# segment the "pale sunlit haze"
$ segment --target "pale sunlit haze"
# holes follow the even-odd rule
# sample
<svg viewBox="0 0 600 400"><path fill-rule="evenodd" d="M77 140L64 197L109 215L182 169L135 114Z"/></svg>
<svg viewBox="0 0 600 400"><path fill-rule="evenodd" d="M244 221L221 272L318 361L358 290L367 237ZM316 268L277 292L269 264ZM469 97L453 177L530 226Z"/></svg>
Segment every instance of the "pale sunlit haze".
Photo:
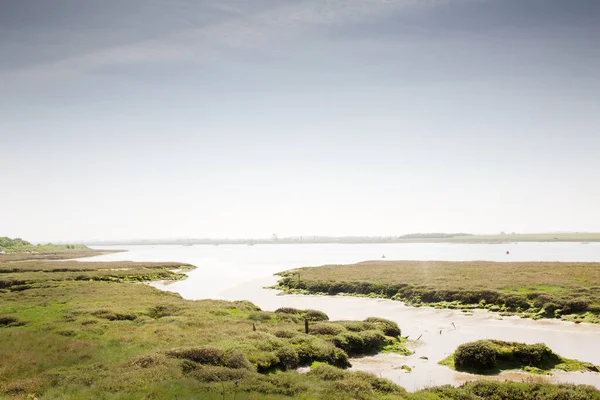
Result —
<svg viewBox="0 0 600 400"><path fill-rule="evenodd" d="M127 1L33 0L0 1L0 234L37 240L71 240L188 237L267 237L271 235L395 235L413 232L489 232L600 231L600 23L600 3L596 0L317 0Z"/></svg>

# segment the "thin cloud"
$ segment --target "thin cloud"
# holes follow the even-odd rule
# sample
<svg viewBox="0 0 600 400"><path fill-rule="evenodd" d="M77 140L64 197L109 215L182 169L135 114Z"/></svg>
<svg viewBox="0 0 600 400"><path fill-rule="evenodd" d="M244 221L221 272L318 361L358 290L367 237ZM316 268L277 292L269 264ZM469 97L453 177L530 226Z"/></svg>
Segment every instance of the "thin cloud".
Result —
<svg viewBox="0 0 600 400"><path fill-rule="evenodd" d="M223 2L218 8L228 11L226 17L219 21L206 26L184 30L164 37L98 50L49 63L42 64L18 71L16 76L55 79L64 78L95 71L107 67L115 67L135 64L181 62L193 59L209 62L219 57L219 47L244 49L261 47L288 35L307 34L309 28L356 22L394 12L400 12L418 7L428 8L446 4L453 0L314 0L316 1L294 3L267 9L256 13L242 13L241 3L237 1Z"/></svg>

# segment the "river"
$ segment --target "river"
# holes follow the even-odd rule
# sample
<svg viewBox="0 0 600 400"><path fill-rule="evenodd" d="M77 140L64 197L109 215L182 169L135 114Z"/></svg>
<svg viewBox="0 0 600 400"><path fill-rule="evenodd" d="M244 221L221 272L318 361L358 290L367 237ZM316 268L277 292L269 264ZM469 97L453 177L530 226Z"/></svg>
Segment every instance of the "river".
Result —
<svg viewBox="0 0 600 400"><path fill-rule="evenodd" d="M296 267L342 264L385 258L389 260L506 261L600 261L600 243L581 244L577 243L450 244L446 243L412 243L408 244L359 244L264 245L246 246L241 245L151 246L102 246L103 249L123 249L128 251L85 259L89 261L175 261L193 264L197 267L186 280L168 284L156 283L154 287L179 293L186 299L201 299L250 300L264 310L274 310L280 307L310 308L322 310L332 319L345 319L360 320L370 316L384 317L395 321L412 340L420 337L413 356L407 357L391 354L384 354L352 360L353 368L369 371L398 383L411 392L429 386L459 383L479 377L453 371L436 364L460 344L485 338L532 343L544 342L560 355L600 365L600 325L577 324L551 320L534 321L515 317L501 317L483 310L476 310L471 316L457 310L440 310L409 307L391 300L359 298L352 297L281 295L276 291L263 288L276 283L274 273ZM547 378L515 373L503 373L494 379L532 380L536 379L554 382L586 383L600 388L600 373L556 373ZM402 365L412 366L412 373L401 370Z"/></svg>

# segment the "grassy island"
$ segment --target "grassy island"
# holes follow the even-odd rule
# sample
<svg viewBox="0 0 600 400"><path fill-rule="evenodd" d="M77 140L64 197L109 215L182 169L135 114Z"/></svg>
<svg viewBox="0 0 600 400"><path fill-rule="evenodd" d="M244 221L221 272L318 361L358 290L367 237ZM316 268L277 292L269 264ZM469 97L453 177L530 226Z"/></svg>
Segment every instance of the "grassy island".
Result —
<svg viewBox="0 0 600 400"><path fill-rule="evenodd" d="M340 294L387 298L402 301L415 306L427 305L440 308L485 309L502 313L534 318L560 318L576 322L600 323L600 263L524 262L483 262L401 261L372 261L349 265L330 265L312 268L301 268L282 272L277 288L289 293L336 295Z"/></svg>
<svg viewBox="0 0 600 400"><path fill-rule="evenodd" d="M531 373L540 374L551 374L552 369L570 372L583 371L600 372L600 367L589 363L565 358L558 355L545 345L541 343L531 345L527 344L494 340L481 340L460 345L454 353L439 363L456 370L480 374L495 374L505 370L520 370Z"/></svg>
<svg viewBox="0 0 600 400"><path fill-rule="evenodd" d="M157 279L180 279L184 275L176 271L193 267L177 263L146 263L122 262L102 263L42 260L28 253L17 260L6 258L0 260L0 399L180 399L365 399L484 399L495 393L499 399L509 399L505 394L519 392L529 395L522 399L600 399L600 391L588 386L535 384L506 382L472 382L457 388L445 386L412 393L389 381L364 372L347 371L352 356L387 351L408 354L398 326L393 322L377 318L369 318L363 321L331 321L321 311L284 308L269 313L246 301L185 300L176 294L161 291L139 282ZM310 366L309 373L298 373L298 366Z"/></svg>

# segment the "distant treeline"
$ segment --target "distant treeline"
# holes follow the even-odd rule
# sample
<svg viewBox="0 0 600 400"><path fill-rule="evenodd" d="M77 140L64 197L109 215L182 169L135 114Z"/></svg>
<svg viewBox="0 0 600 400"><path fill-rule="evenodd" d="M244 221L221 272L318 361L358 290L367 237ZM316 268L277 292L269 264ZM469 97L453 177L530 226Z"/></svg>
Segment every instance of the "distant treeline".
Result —
<svg viewBox="0 0 600 400"><path fill-rule="evenodd" d="M242 245L277 244L305 244L316 243L320 244L333 243L345 243L349 244L358 243L395 243L413 240L431 240L448 239L472 235L464 233L416 233L399 236L317 236L313 235L305 236L258 238L243 238L239 239L225 238L163 239L137 239L113 241L109 240L101 241L95 241L88 243L91 245L121 245L125 244L138 245L217 245L221 244Z"/></svg>
<svg viewBox="0 0 600 400"><path fill-rule="evenodd" d="M57 252L73 250L86 250L89 248L82 244L64 244L58 245L50 243L44 244L37 244L35 245L25 240L18 238L0 237L0 251L8 253L31 252Z"/></svg>
<svg viewBox="0 0 600 400"><path fill-rule="evenodd" d="M439 239L456 237L463 236L473 236L472 234L466 233L414 233L396 237L399 239Z"/></svg>

